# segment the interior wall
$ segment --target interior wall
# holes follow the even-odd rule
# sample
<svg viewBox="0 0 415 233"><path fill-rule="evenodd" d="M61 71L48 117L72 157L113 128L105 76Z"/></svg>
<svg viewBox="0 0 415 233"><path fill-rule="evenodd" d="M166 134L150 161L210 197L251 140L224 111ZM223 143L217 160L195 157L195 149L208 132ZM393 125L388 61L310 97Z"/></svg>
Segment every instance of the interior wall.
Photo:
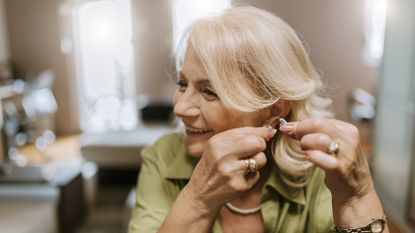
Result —
<svg viewBox="0 0 415 233"><path fill-rule="evenodd" d="M0 64L8 60L9 55L8 42L8 37L6 27L6 21L4 5L4 0L0 0Z"/></svg>
<svg viewBox="0 0 415 233"><path fill-rule="evenodd" d="M377 87L377 67L371 67L364 64L362 51L364 47L363 26L364 1L316 0L311 1L295 0L232 0L233 4L250 4L270 11L278 15L288 22L302 37L308 46L313 63L323 76L323 80L329 85L334 101L335 110L338 118L345 120L349 119L347 103L347 98L353 89L359 87L375 94ZM137 93L159 99L170 99L173 92L174 87L168 77L172 66L172 59L170 55L171 35L171 23L170 0L151 1L138 0L133 2L135 52L136 56Z"/></svg>
<svg viewBox="0 0 415 233"><path fill-rule="evenodd" d="M133 38L135 61L135 66L137 95L143 95L155 101L170 101L175 89L175 84L172 78L173 64L173 60L171 54L172 34L171 11L171 0L165 0L151 1L143 0L133 0L132 5L133 29Z"/></svg>
<svg viewBox="0 0 415 233"><path fill-rule="evenodd" d="M372 93L376 93L377 83L377 67L370 67L364 64L362 53L364 47L363 26L364 1L319 0L308 1L300 0L233 0L233 4L246 4L253 5L272 12L282 18L296 30L301 36L308 46L312 61L315 66L323 76L323 80L329 85L334 101L334 106L338 118L345 120L349 120L347 102L347 97L354 88L360 87Z"/></svg>
<svg viewBox="0 0 415 233"><path fill-rule="evenodd" d="M347 97L353 88L360 87L374 93L377 85L376 81L377 67L368 67L363 63L362 54L364 44L363 33L363 1L317 0L312 1L290 0L233 0L234 4L248 3L265 9L275 13L283 18L300 33L308 45L313 63L323 75L324 80L329 84L332 90L336 111L340 119L348 119ZM23 70L37 72L53 67L57 79L54 88L59 107L57 118L57 130L62 133L67 133L79 130L79 122L77 102L74 92L75 78L68 71L66 57L60 51L59 12L60 1L48 0L27 1L23 0L0 0L6 3L7 23L9 30L10 54L13 59ZM136 85L137 95L145 95L156 100L170 100L175 88L174 83L171 79L173 63L171 55L172 27L171 19L170 0L149 1L143 0L133 0L132 4L133 26L133 42L135 46Z"/></svg>
<svg viewBox="0 0 415 233"><path fill-rule="evenodd" d="M76 83L75 77L69 75L67 63L67 58L61 51L60 46L61 36L60 19L61 1L51 0L39 0L35 1L17 0L5 0L5 6L7 18L7 23L9 32L10 56L13 61L23 73L35 72L35 73L43 71L47 69L52 69L55 75L55 81L53 89L58 105L58 111L56 115L56 129L58 134L69 134L79 132L79 122L77 102L77 98L73 93Z"/></svg>

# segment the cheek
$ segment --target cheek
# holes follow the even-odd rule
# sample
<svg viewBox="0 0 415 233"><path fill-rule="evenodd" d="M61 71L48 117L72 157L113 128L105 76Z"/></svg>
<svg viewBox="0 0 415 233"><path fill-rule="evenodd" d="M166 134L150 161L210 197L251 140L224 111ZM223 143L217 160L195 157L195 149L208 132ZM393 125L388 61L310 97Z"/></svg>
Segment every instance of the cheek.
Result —
<svg viewBox="0 0 415 233"><path fill-rule="evenodd" d="M240 112L223 108L217 111L207 111L205 116L208 121L211 122L211 126L217 133L223 131L234 128L249 126L256 127L260 127L264 125L267 119L266 114L258 113L260 112L250 113Z"/></svg>
<svg viewBox="0 0 415 233"><path fill-rule="evenodd" d="M250 113L245 119L247 123L251 126L258 127L264 126L266 124L268 117L269 116L261 113L256 112L254 113Z"/></svg>
<svg viewBox="0 0 415 233"><path fill-rule="evenodd" d="M238 117L238 116L228 109L227 109L218 103L206 103L203 107L203 115L205 120L209 126L211 128L217 133L233 128L237 127L239 126Z"/></svg>

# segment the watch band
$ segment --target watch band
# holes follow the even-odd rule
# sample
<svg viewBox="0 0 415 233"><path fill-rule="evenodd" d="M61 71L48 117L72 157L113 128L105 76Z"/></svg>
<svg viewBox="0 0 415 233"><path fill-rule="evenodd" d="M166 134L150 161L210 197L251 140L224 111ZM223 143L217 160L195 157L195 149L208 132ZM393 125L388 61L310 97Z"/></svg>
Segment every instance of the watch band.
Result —
<svg viewBox="0 0 415 233"><path fill-rule="evenodd" d="M334 232L337 233L379 233L383 232L384 229L386 224L386 217L384 216L383 218L379 219L374 219L365 226L356 228L339 227L335 226L334 228Z"/></svg>

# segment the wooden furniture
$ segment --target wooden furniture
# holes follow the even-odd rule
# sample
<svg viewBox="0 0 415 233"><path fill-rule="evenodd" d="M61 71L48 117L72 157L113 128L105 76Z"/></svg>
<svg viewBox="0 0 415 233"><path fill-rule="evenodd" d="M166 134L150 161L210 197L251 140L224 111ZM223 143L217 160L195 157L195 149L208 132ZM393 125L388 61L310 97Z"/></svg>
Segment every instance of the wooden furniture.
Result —
<svg viewBox="0 0 415 233"><path fill-rule="evenodd" d="M55 143L47 147L43 153L37 149L33 144L24 147L20 149L20 153L25 156L28 160L28 165L33 166L41 166L46 164L49 162L69 162L81 159L80 144L78 135L72 135L66 136L58 137Z"/></svg>

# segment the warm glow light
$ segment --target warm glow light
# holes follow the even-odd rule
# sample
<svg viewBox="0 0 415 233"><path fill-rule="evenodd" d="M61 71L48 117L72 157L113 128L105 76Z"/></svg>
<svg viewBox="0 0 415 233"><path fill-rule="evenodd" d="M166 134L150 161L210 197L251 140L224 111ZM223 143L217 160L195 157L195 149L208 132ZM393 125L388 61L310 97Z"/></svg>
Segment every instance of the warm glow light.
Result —
<svg viewBox="0 0 415 233"><path fill-rule="evenodd" d="M91 31L92 33L90 34L96 34L96 36L102 40L114 40L113 35L115 35L114 25L110 22L104 20L100 22L96 22L96 25L91 25Z"/></svg>
<svg viewBox="0 0 415 233"><path fill-rule="evenodd" d="M365 3L366 20L365 21L365 34L366 42L364 56L367 63L371 65L378 65L383 55L384 42L385 30L385 25L387 13L387 0L366 0Z"/></svg>
<svg viewBox="0 0 415 233"><path fill-rule="evenodd" d="M80 100L81 110L81 126L84 131L99 131L132 129L137 125L137 121L131 120L137 118L137 114L134 107L131 111L131 105L126 97L134 98L135 88L133 70L133 48L131 43L132 33L130 0L118 0L116 1L94 1L81 3L76 9L77 43L77 56L79 67L79 72L81 91ZM127 125L123 122L126 118L128 122Z"/></svg>

